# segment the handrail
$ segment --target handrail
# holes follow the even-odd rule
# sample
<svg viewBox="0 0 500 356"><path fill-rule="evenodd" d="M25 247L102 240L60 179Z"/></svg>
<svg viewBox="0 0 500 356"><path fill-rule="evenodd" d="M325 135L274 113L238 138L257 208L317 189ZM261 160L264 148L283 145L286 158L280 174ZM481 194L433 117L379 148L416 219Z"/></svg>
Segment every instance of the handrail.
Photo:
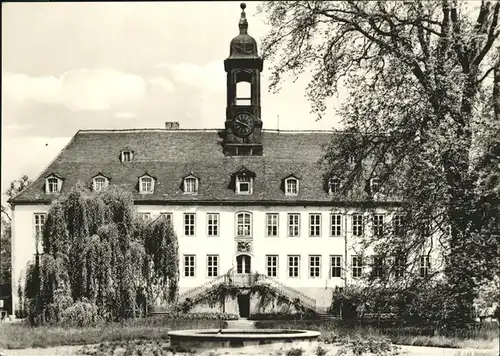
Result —
<svg viewBox="0 0 500 356"><path fill-rule="evenodd" d="M203 284L196 287L190 289L179 295L178 300L185 299L195 296L200 292L209 288L216 284L217 284L222 281L225 280L226 274L224 274L210 280Z"/></svg>
<svg viewBox="0 0 500 356"><path fill-rule="evenodd" d="M208 281L201 285L190 289L180 295L177 300L179 302L188 298L192 298L202 293L214 285L223 283L234 284L242 284L250 286L264 282L264 281L278 289L280 293L292 299L298 298L305 306L314 310L316 307L316 300L297 290L283 283L277 279L257 272L241 275L228 272Z"/></svg>
<svg viewBox="0 0 500 356"><path fill-rule="evenodd" d="M315 307L316 306L316 302L314 298L310 297L299 291L285 284L273 277L268 276L263 274L259 274L259 277L263 277L265 280L269 281L274 284L278 285L278 286L294 295L299 297L299 299L303 299L307 301L310 305Z"/></svg>

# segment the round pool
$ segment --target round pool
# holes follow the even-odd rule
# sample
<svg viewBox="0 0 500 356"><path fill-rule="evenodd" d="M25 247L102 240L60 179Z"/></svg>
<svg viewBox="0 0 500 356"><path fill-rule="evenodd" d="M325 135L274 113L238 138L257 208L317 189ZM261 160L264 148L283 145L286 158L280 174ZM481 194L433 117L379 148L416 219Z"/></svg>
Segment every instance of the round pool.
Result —
<svg viewBox="0 0 500 356"><path fill-rule="evenodd" d="M189 348L205 348L228 347L239 347L275 343L284 343L288 342L313 340L319 337L320 333L316 331L279 329L259 329L255 330L241 329L199 329L197 330L182 330L172 331L168 333L171 345L177 345Z"/></svg>

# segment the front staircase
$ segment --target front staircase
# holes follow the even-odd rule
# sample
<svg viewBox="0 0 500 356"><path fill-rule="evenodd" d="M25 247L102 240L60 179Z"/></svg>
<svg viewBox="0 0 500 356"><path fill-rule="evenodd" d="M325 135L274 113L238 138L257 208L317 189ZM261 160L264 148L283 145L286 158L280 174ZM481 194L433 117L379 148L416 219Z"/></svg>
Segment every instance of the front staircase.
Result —
<svg viewBox="0 0 500 356"><path fill-rule="evenodd" d="M249 288L253 286L266 284L274 288L282 295L293 301L298 299L302 305L308 309L316 311L316 300L295 289L284 284L277 279L260 273L254 272L255 273L243 274L233 274L227 273L211 280L199 286L188 290L180 295L177 302L178 304L182 303L188 299L195 300L197 297L202 295L211 288L221 284L233 285L242 288Z"/></svg>

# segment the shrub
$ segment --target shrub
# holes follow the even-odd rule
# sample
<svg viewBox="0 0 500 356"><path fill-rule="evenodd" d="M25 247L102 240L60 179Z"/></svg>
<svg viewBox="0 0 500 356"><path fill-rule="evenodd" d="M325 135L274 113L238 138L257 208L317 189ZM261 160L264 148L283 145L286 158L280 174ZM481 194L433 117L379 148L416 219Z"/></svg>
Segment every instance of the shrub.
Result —
<svg viewBox="0 0 500 356"><path fill-rule="evenodd" d="M97 306L85 300L75 302L75 303L61 312L61 324L67 326L75 326L79 327L94 326L102 321L99 315Z"/></svg>
<svg viewBox="0 0 500 356"><path fill-rule="evenodd" d="M206 312L190 313L174 312L172 313L166 314L162 317L168 320L235 320L239 319L238 315L229 313L215 312Z"/></svg>
<svg viewBox="0 0 500 356"><path fill-rule="evenodd" d="M389 339L384 338L378 340L371 337L364 339L358 337L354 339L347 339L346 344L339 349L336 356L356 355L354 356L370 355L375 354L373 355L388 356L399 355L399 347L392 345Z"/></svg>
<svg viewBox="0 0 500 356"><path fill-rule="evenodd" d="M327 352L325 349L318 345L318 347L314 350L316 351L314 351L317 356L325 356Z"/></svg>
<svg viewBox="0 0 500 356"><path fill-rule="evenodd" d="M302 356L302 355L304 351L302 348L292 348L286 352L286 356Z"/></svg>
<svg viewBox="0 0 500 356"><path fill-rule="evenodd" d="M307 312L295 313L256 313L249 316L248 320L311 320L318 319L314 312L306 311Z"/></svg>

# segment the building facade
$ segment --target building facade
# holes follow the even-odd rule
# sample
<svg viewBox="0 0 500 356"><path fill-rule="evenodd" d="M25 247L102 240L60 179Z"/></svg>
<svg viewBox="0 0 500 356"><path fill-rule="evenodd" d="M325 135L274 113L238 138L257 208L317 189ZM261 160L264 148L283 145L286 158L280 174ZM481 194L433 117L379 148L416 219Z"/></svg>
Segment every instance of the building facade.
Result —
<svg viewBox="0 0 500 356"><path fill-rule="evenodd" d="M12 230L13 310L16 310L18 284L23 280L27 265L33 259L51 201L68 191L80 180L97 192L113 184L133 193L137 214L144 219L153 219L165 213L171 221L179 241L180 294L217 278L231 270L240 276L257 272L308 298L317 310L324 310L330 306L334 287L342 287L366 273L366 265L361 258L357 238L371 234L379 234L384 224L397 224L399 217L393 213L394 202L382 200L368 213L363 208L363 202L346 200L340 194L341 179L325 175L318 161L334 133L326 131L282 131L264 130L260 102L260 77L264 62L258 55L256 40L247 34L247 22L243 6L239 24L240 34L230 42L230 55L224 62L227 84L227 108L223 129L182 130L178 122L167 122L164 129L106 130L80 130L54 160L29 187L11 201L13 207ZM243 82L249 86L249 96L243 98L237 88ZM419 273L426 273L430 262L424 258ZM247 315L234 302L227 308ZM373 178L368 182L374 193L378 182Z"/></svg>

